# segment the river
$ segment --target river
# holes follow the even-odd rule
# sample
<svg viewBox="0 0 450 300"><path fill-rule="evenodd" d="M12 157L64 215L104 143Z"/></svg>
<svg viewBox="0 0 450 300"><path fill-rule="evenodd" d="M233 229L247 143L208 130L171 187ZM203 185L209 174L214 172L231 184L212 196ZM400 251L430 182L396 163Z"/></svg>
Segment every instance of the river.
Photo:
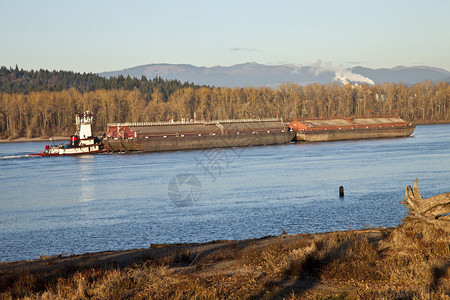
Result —
<svg viewBox="0 0 450 300"><path fill-rule="evenodd" d="M405 188L418 178L422 196L427 197L450 191L450 124L417 126L414 136L408 138L310 143L302 143L273 146L137 154L108 154L67 157L28 157L28 153L41 151L47 142L0 143L0 262L35 259L41 255L70 254L149 247L153 243L203 242L221 239L242 239L281 234L284 229L288 234L309 233L399 225L407 210L399 201L403 200ZM345 197L339 198L339 186L344 186Z"/></svg>

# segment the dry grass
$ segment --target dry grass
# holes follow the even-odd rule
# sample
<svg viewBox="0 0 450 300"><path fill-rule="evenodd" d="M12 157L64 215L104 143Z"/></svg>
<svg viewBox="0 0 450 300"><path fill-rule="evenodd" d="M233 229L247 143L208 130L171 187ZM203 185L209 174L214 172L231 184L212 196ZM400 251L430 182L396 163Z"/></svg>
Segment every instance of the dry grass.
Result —
<svg viewBox="0 0 450 300"><path fill-rule="evenodd" d="M129 267L118 269L100 269L72 270L51 274L27 274L3 284L1 298L8 299L22 298L27 299L197 299L341 299L443 299L450 298L450 236L444 232L419 223L402 225L394 229L381 229L369 231L341 232L314 235L293 239L277 238L266 244L248 243L241 247L234 245L223 247L202 256L188 251L178 251L175 255L154 261L150 260Z"/></svg>

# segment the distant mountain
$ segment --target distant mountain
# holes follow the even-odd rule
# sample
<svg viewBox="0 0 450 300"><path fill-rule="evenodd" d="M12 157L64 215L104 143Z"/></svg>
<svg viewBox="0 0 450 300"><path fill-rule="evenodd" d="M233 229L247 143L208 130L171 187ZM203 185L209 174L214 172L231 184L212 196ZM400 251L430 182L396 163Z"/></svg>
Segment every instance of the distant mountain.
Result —
<svg viewBox="0 0 450 300"><path fill-rule="evenodd" d="M100 76L107 77L128 76L140 79L143 75L150 79L158 76L164 79L176 79L182 82L190 82L201 85L236 87L253 86L266 86L275 87L285 82L300 84L304 85L314 83L324 84L336 81L341 83L354 82L373 84L378 84L386 82L401 82L408 85L414 84L425 80L440 81L449 81L450 72L442 69L423 66L415 67L405 67L401 66L390 69L372 69L358 66L349 69L341 67L335 67L328 65L323 66L319 61L319 65L298 67L294 65L265 65L254 63L239 64L228 67L219 66L211 67L201 67L185 64L148 64L117 71L99 73Z"/></svg>
<svg viewBox="0 0 450 300"><path fill-rule="evenodd" d="M422 66L410 67L398 66L391 69L387 69L383 68L379 69L373 69L361 67L357 67L351 68L351 71L371 79L376 83L391 82L402 82L409 85L417 83L425 80L440 81L449 81L450 72L446 71L447 70L437 68Z"/></svg>

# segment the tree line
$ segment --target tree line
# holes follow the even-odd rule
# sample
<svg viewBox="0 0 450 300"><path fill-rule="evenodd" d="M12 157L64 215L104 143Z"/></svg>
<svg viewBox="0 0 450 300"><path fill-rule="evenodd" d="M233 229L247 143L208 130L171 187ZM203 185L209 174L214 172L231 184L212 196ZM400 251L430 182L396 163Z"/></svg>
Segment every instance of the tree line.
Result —
<svg viewBox="0 0 450 300"><path fill-rule="evenodd" d="M27 93L0 93L0 133L2 138L23 136L30 137L65 135L74 134L74 113L90 110L95 113L96 119L95 133L102 135L108 122L140 122L190 119L203 120L280 117L287 121L291 119L337 117L354 115L369 116L398 114L407 121L428 123L443 122L450 122L450 88L448 82L437 82L426 81L409 87L402 84L386 83L374 86L364 85L313 84L305 86L293 84L283 84L276 89L267 87L228 88L224 87L182 87L172 92L167 98L159 87L154 89L149 98L137 88L130 90L124 89L103 89L83 92L73 87L59 91L38 91Z"/></svg>
<svg viewBox="0 0 450 300"><path fill-rule="evenodd" d="M17 94L15 93L19 93L27 95L32 92L45 91L62 91L74 88L83 93L103 89L109 90L122 89L131 91L137 88L148 103L151 99L151 95L156 88L162 93L165 102L169 96L175 91L181 88L188 87L198 88L199 86L189 82L182 83L178 80L165 80L160 77L156 77L150 80L143 76L139 80L135 77L131 78L130 76L125 77L121 75L117 77L106 78L92 73L75 73L71 71L50 71L41 69L37 71L25 71L17 66L13 68L0 67L0 92Z"/></svg>

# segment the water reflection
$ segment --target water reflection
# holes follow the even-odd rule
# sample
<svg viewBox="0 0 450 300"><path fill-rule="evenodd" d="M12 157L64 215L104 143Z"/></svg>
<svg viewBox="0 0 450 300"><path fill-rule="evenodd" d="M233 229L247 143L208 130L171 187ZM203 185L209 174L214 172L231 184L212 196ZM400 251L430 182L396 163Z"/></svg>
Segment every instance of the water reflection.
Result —
<svg viewBox="0 0 450 300"><path fill-rule="evenodd" d="M80 190L79 197L78 201L83 202L88 202L96 199L95 186L94 182L95 177L94 170L94 160L95 158L91 155L84 155L82 156L76 157L77 164L75 164L79 167L80 185Z"/></svg>

